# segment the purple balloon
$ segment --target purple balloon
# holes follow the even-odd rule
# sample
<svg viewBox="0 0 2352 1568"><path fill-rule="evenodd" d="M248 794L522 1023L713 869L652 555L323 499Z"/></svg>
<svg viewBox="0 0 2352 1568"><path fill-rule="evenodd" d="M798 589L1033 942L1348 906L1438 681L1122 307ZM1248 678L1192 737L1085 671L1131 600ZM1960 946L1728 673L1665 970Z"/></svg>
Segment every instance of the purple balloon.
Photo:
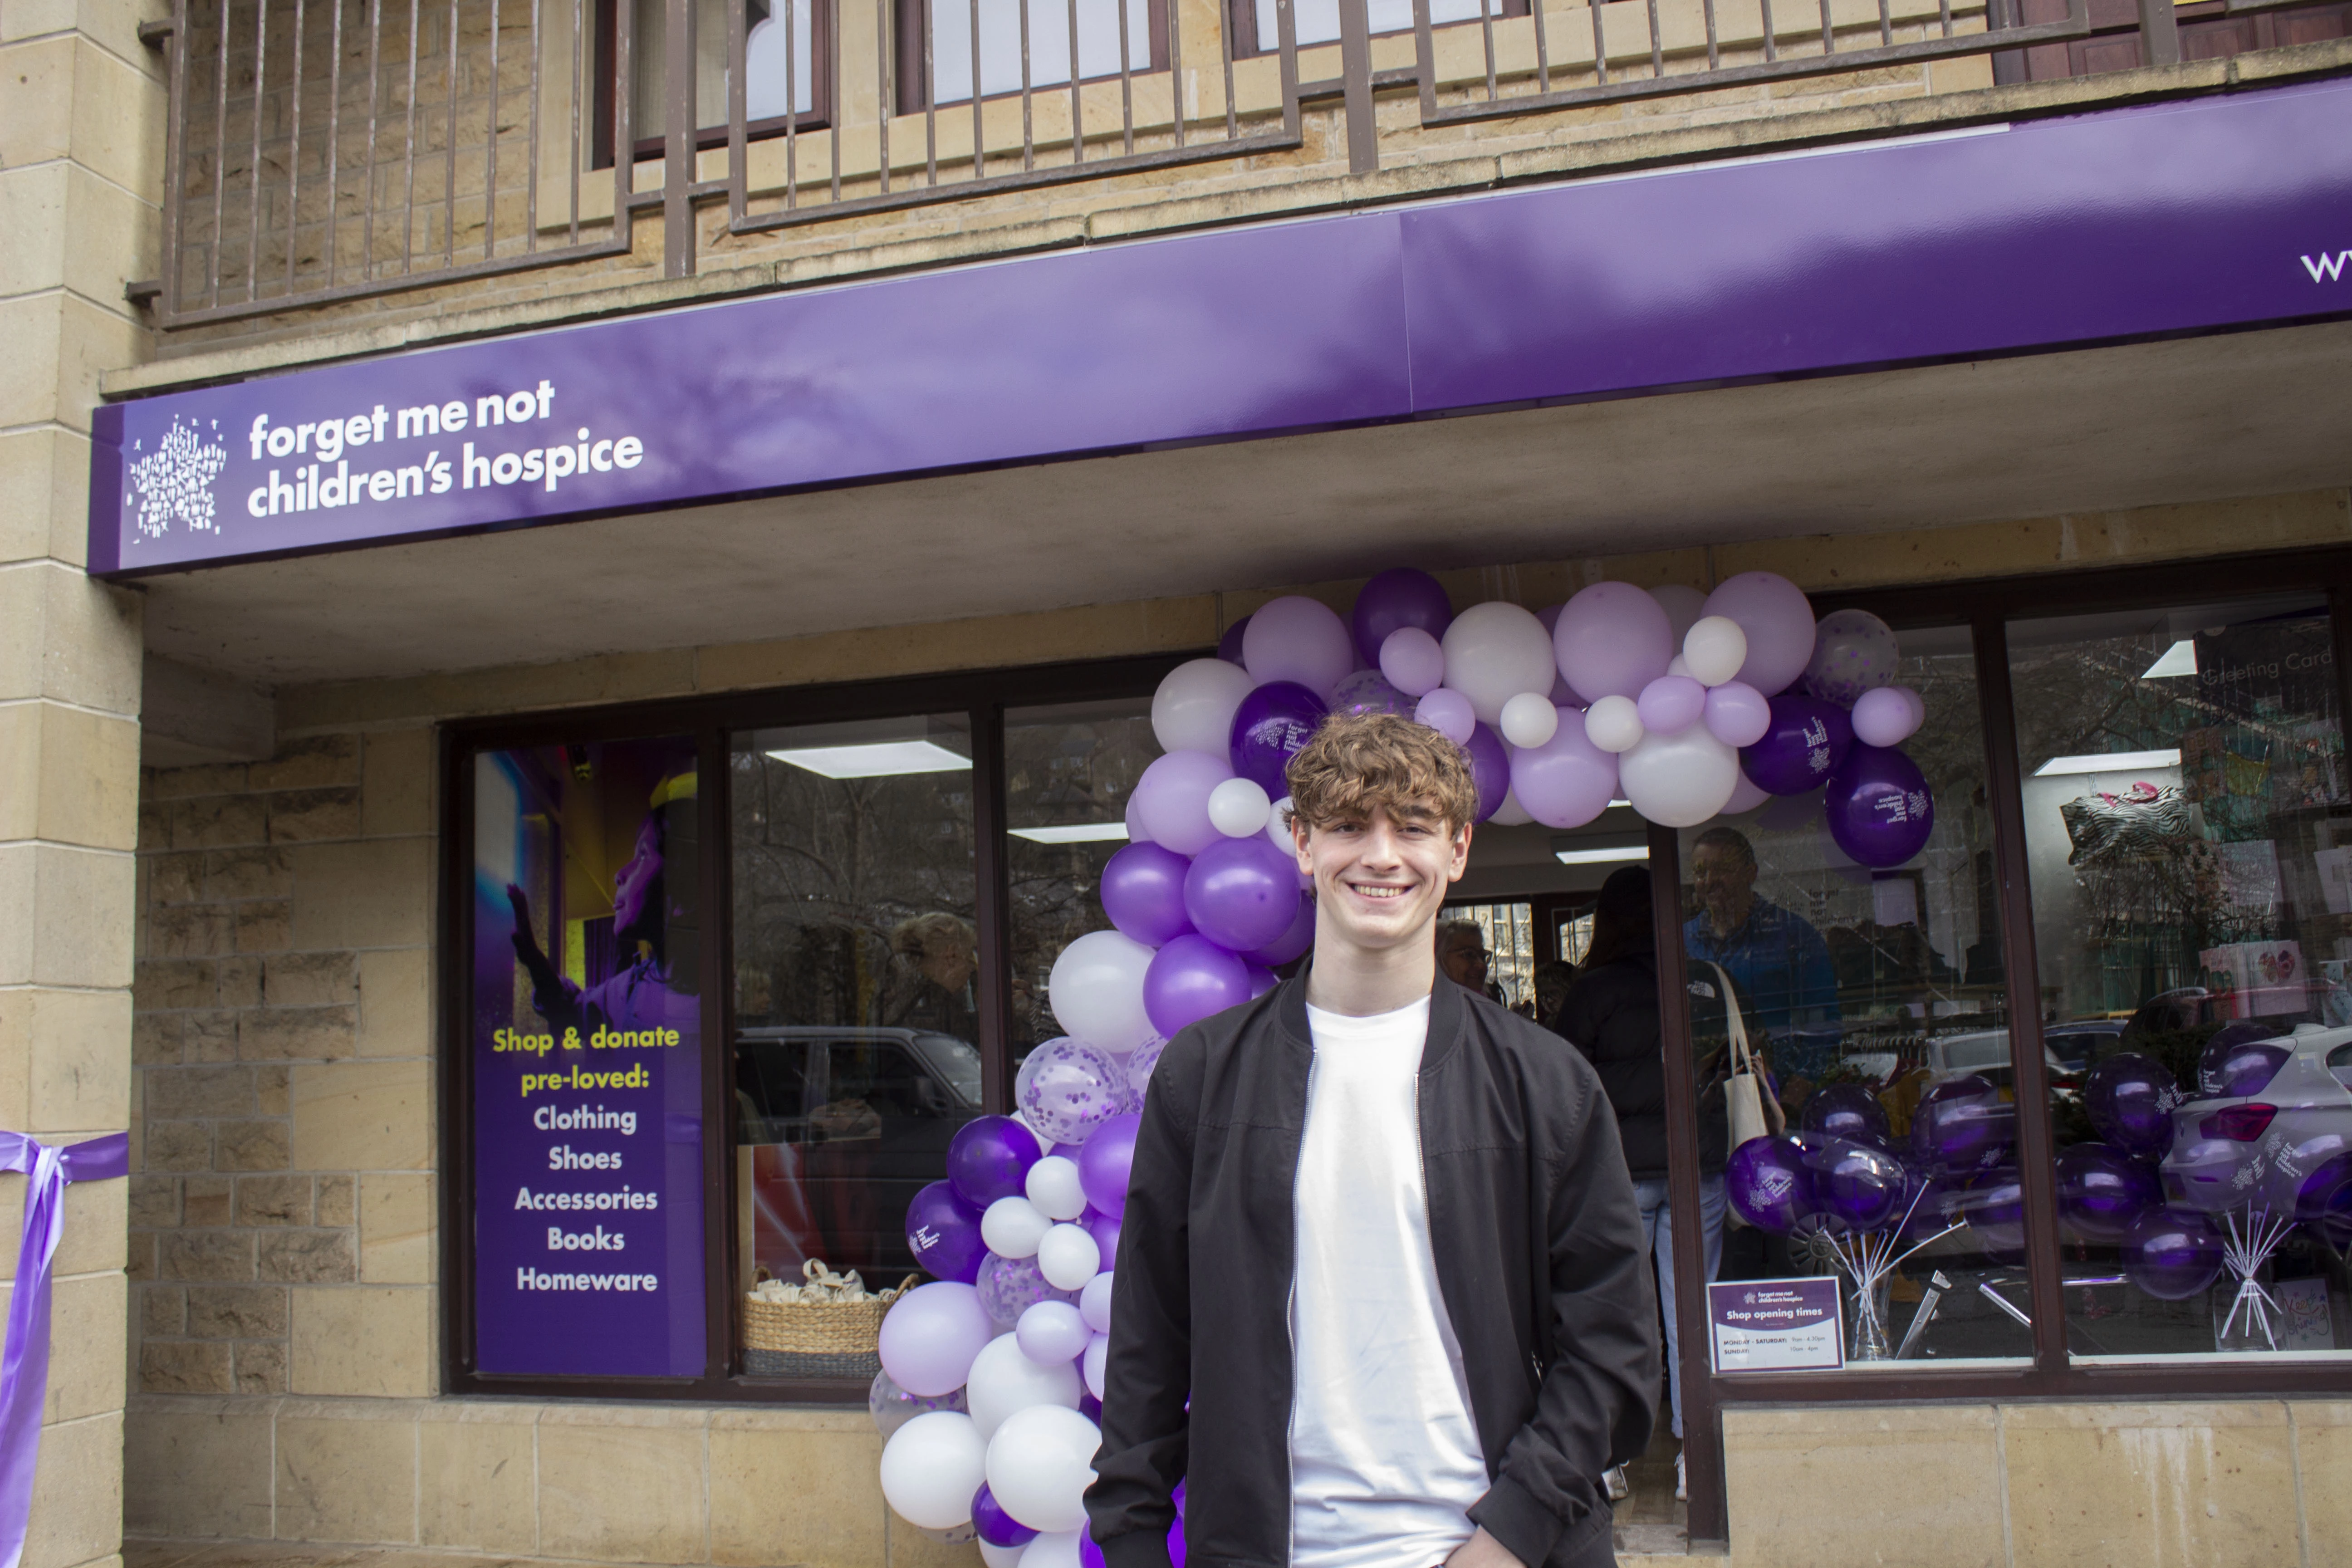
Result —
<svg viewBox="0 0 2352 1568"><path fill-rule="evenodd" d="M1234 775L1224 760L1201 752L1181 751L1160 755L1147 766L1133 789L1136 810L1149 837L1170 850L1188 857L1222 837L1208 816L1207 800L1215 787Z"/></svg>
<svg viewBox="0 0 2352 1568"><path fill-rule="evenodd" d="M1039 1531L1021 1523L1004 1511L984 1481L975 1494L972 1502L971 1516L979 1539L997 1547L1023 1546L1036 1537Z"/></svg>
<svg viewBox="0 0 2352 1568"><path fill-rule="evenodd" d="M1166 1539L1171 1568L1185 1568L1187 1555L1182 1511L1180 1504L1177 1521L1171 1523ZM1081 1527L1078 1532L1077 1549L1081 1568L1107 1568L1099 1546L1094 1542L1089 1527Z"/></svg>
<svg viewBox="0 0 2352 1568"><path fill-rule="evenodd" d="M2198 1068L2198 1083L2200 1099L2249 1098L2262 1092L2289 1058L2291 1052L2280 1044L2267 1025L2250 1021L2227 1023L2204 1045Z"/></svg>
<svg viewBox="0 0 2352 1568"><path fill-rule="evenodd" d="M1132 1112L1111 1118L1097 1128L1087 1139L1077 1157L1081 1184L1090 1205L1100 1213L1115 1216L1122 1215L1140 1118Z"/></svg>
<svg viewBox="0 0 2352 1568"><path fill-rule="evenodd" d="M1982 1173L1954 1195L1955 1217L1964 1220L1979 1248L1990 1257L2011 1262L2021 1258L2025 1244L2021 1180L2014 1167L2000 1167Z"/></svg>
<svg viewBox="0 0 2352 1568"><path fill-rule="evenodd" d="M918 1265L937 1279L969 1284L973 1283L987 1249L979 1229L982 1211L962 1198L949 1181L939 1181L924 1186L910 1203L906 1218L907 1241Z"/></svg>
<svg viewBox="0 0 2352 1568"><path fill-rule="evenodd" d="M1416 706L1414 716L1417 721L1444 734L1459 744L1466 744L1477 725L1474 707L1467 695L1441 686L1423 696Z"/></svg>
<svg viewBox="0 0 2352 1568"><path fill-rule="evenodd" d="M1786 1135L1750 1139L1732 1151L1726 1169L1727 1193L1731 1206L1747 1223L1773 1235L1789 1235L1803 1220L1818 1212L1811 1174L1802 1147Z"/></svg>
<svg viewBox="0 0 2352 1568"><path fill-rule="evenodd" d="M1742 772L1759 787L1777 795L1801 795L1824 784L1854 744L1847 711L1822 700L1801 694L1784 692L1769 699L1769 726L1761 738L1739 750Z"/></svg>
<svg viewBox="0 0 2352 1568"><path fill-rule="evenodd" d="M2122 1247L2126 1273L2144 1293L2160 1300L2182 1300L2202 1294L2220 1275L2224 1259L2221 1238L2205 1215L2191 1211L2158 1209L2143 1216L2126 1234Z"/></svg>
<svg viewBox="0 0 2352 1568"><path fill-rule="evenodd" d="M1379 668L1357 670L1342 679L1335 688L1330 707L1331 712L1357 716L1383 713L1410 718L1416 701L1391 683Z"/></svg>
<svg viewBox="0 0 2352 1568"><path fill-rule="evenodd" d="M1517 748L1510 756L1511 783L1521 806L1538 823L1556 829L1580 826L1598 817L1613 797L1620 779L1618 756L1602 751L1590 741L1580 710L1561 710L1559 726L1552 738L1542 746Z"/></svg>
<svg viewBox="0 0 2352 1568"><path fill-rule="evenodd" d="M1123 811L1123 819L1130 843L1146 843L1151 841L1147 828L1142 825L1137 795L1130 791Z"/></svg>
<svg viewBox="0 0 2352 1568"><path fill-rule="evenodd" d="M1014 1328L1022 1313L1041 1300L1058 1300L1076 1305L1079 1292L1055 1289L1045 1278L1034 1258L1008 1259L990 1252L983 1258L976 1283L980 1302L992 1321L1008 1330Z"/></svg>
<svg viewBox="0 0 2352 1568"><path fill-rule="evenodd" d="M1445 659L1442 647L1435 637L1417 627L1405 627L1391 635L1381 647L1378 664L1384 678L1407 697L1418 698L1443 684Z"/></svg>
<svg viewBox="0 0 2352 1568"><path fill-rule="evenodd" d="M1245 614L1226 629L1220 638L1217 653L1219 658L1239 666L1243 664L1242 647L1250 616Z"/></svg>
<svg viewBox="0 0 2352 1568"><path fill-rule="evenodd" d="M1275 989L1280 983L1279 977L1269 969L1255 963L1246 963L1246 969L1249 979L1250 1000L1255 1000Z"/></svg>
<svg viewBox="0 0 2352 1568"><path fill-rule="evenodd" d="M1027 1172L1042 1155L1035 1138L1018 1121L1008 1116L982 1116L962 1124L950 1140L946 1159L947 1177L959 1197L982 1210L999 1198L1024 1194Z"/></svg>
<svg viewBox="0 0 2352 1568"><path fill-rule="evenodd" d="M1254 833L1245 837L1225 837L1203 849L1192 861L1182 883L1182 902L1192 926L1210 941L1233 952L1248 952L1280 940L1295 921L1299 900L1295 858L1282 854L1264 834Z"/></svg>
<svg viewBox="0 0 2352 1568"><path fill-rule="evenodd" d="M1836 1084L1817 1090L1805 1099L1801 1121L1804 1131L1850 1142L1870 1142L1884 1147L1890 1147L1890 1121L1879 1097L1859 1084Z"/></svg>
<svg viewBox="0 0 2352 1568"><path fill-rule="evenodd" d="M1170 1038L1189 1024L1249 1000L1247 971L1242 958L1195 932L1176 938L1158 952L1146 971L1143 989L1146 1011L1155 1029Z"/></svg>
<svg viewBox="0 0 2352 1568"><path fill-rule="evenodd" d="M1736 680L1707 689L1704 705L1704 720L1710 732L1720 742L1738 749L1756 743L1769 731L1771 721L1769 700L1745 683Z"/></svg>
<svg viewBox="0 0 2352 1568"><path fill-rule="evenodd" d="M2082 1093L2087 1115L2104 1141L2126 1154L2146 1160L2159 1160L2171 1150L2175 1131L2172 1110L2184 1100L2171 1071L2151 1057L2125 1051L2098 1063L2086 1077Z"/></svg>
<svg viewBox="0 0 2352 1568"><path fill-rule="evenodd" d="M2322 1161L2304 1180L2298 1189L2294 1215L2339 1255L2352 1248L2352 1149L2322 1157Z"/></svg>
<svg viewBox="0 0 2352 1568"><path fill-rule="evenodd" d="M2123 1241L2137 1220L2161 1202L2161 1187L2150 1166L2103 1142L2076 1143L2060 1152L2055 1160L2057 1199L2061 1216L2071 1228L2090 1241L2109 1245Z"/></svg>
<svg viewBox="0 0 2352 1568"><path fill-rule="evenodd" d="M1817 1205L1823 1215L1860 1231L1877 1231L1899 1220L1912 1192L1906 1171L1890 1152L1876 1144L1808 1132L1797 1140L1805 1153Z"/></svg>
<svg viewBox="0 0 2352 1568"><path fill-rule="evenodd" d="M1649 683L1665 674L1677 648L1666 610L1646 591L1627 583L1607 581L1588 585L1566 604L1554 628L1555 653L1563 677L1587 704L1609 694L1635 698Z"/></svg>
<svg viewBox="0 0 2352 1568"><path fill-rule="evenodd" d="M1155 949L1192 928L1184 905L1184 883L1191 862L1185 857L1155 843L1130 843L1115 853L1105 866L1099 888L1100 901L1114 928L1134 941Z"/></svg>
<svg viewBox="0 0 2352 1568"><path fill-rule="evenodd" d="M1933 795L1918 767L1900 750L1855 744L1825 785L1822 806L1831 836L1842 850L1864 866L1881 868L1901 866L1925 848L1934 827Z"/></svg>
<svg viewBox="0 0 2352 1568"><path fill-rule="evenodd" d="M1090 1208L1081 1215L1079 1222L1096 1240L1103 1268L1115 1268L1123 1215L1111 1215Z"/></svg>
<svg viewBox="0 0 2352 1568"><path fill-rule="evenodd" d="M1322 699L1303 685L1289 681L1272 681L1257 686L1244 695L1237 708L1230 733L1229 755L1234 773L1257 783L1276 801L1290 794L1285 774L1288 760L1306 745L1328 711Z"/></svg>
<svg viewBox="0 0 2352 1568"><path fill-rule="evenodd" d="M1637 698L1637 710L1645 729L1654 733L1675 734L1699 721L1706 710L1707 689L1693 677L1667 674L1647 683Z"/></svg>
<svg viewBox="0 0 2352 1568"><path fill-rule="evenodd" d="M1304 955L1313 945L1315 930L1315 903L1311 895L1302 895L1297 900L1297 908L1289 925L1278 939L1243 955L1246 963L1270 970L1275 970Z"/></svg>
<svg viewBox="0 0 2352 1568"><path fill-rule="evenodd" d="M2005 1161L2014 1138L2015 1107L2004 1101L1996 1087L1981 1075L1969 1073L1932 1085L1923 1096L1912 1121L1914 1154L1928 1173L1958 1176L2000 1166Z"/></svg>
<svg viewBox="0 0 2352 1568"><path fill-rule="evenodd" d="M1475 821L1485 822L1500 807L1511 786L1510 757L1499 734L1485 723L1476 722L1465 744L1477 794L1477 808Z"/></svg>
<svg viewBox="0 0 2352 1568"><path fill-rule="evenodd" d="M1411 626L1441 639L1454 615L1446 590L1432 575L1413 568L1394 568L1376 574L1360 589L1351 613L1350 625L1356 648L1368 664L1379 664L1382 644L1391 633Z"/></svg>
<svg viewBox="0 0 2352 1568"><path fill-rule="evenodd" d="M1947 1230L1956 1219L1956 1191L1943 1179L1923 1175L1915 1170L1910 1173L1909 1191L1904 1201L1909 1215L1902 1228L1901 1238L1906 1247L1927 1241Z"/></svg>

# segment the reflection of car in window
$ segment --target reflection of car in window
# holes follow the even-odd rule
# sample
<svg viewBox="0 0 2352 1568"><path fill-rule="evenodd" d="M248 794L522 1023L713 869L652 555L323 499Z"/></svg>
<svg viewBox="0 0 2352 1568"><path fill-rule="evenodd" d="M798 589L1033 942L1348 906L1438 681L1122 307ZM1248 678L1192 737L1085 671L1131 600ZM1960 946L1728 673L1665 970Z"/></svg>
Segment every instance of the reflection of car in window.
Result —
<svg viewBox="0 0 2352 1568"><path fill-rule="evenodd" d="M973 1043L945 1035L909 1028L790 1026L745 1028L737 1035L738 1148L748 1160L753 1256L772 1275L797 1279L802 1259L818 1257L835 1268L887 1272L914 1267L903 1234L904 1214L917 1191L943 1174L947 1146L959 1126L980 1112L981 1059Z"/></svg>
<svg viewBox="0 0 2352 1568"><path fill-rule="evenodd" d="M1931 1082L1937 1082L1972 1073L1979 1075L2005 1091L2013 1088L2010 1032L2005 1029L1966 1031L1929 1040L1926 1058ZM2044 1052L2045 1068L2053 1084L2079 1070L2066 1061L2051 1039L2045 1038Z"/></svg>
<svg viewBox="0 0 2352 1568"><path fill-rule="evenodd" d="M2253 1044L2268 1062L2268 1071L2248 1067L2252 1054L2242 1053L2229 1086L2239 1093L2193 1100L2174 1110L2175 1142L2159 1167L2168 1201L2219 1214L2250 1203L2266 1205L2275 1216L2326 1224L2340 1247L2352 1222L2352 1028L2327 1029L2306 1022L2290 1034Z"/></svg>

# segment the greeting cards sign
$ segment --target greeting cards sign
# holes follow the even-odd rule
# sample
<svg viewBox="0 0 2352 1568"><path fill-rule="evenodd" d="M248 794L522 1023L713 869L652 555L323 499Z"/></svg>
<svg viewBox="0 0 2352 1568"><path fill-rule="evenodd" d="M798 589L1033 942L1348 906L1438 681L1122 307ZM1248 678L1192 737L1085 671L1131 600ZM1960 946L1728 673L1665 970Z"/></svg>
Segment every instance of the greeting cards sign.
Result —
<svg viewBox="0 0 2352 1568"><path fill-rule="evenodd" d="M701 1031L696 980L697 778L691 741L658 740L484 752L476 759L471 1026L475 1367L483 1375L695 1376L705 1371Z"/></svg>

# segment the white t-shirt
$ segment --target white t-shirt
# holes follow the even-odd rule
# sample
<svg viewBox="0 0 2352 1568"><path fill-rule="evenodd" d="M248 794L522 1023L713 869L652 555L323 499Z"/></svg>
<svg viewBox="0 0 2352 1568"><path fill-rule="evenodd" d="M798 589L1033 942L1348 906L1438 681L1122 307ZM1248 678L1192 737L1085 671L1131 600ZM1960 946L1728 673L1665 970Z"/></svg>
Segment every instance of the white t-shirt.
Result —
<svg viewBox="0 0 2352 1568"><path fill-rule="evenodd" d="M1291 1314L1297 1377L1290 1435L1293 1568L1435 1568L1475 1531L1465 1512L1490 1487L1468 1403L1460 1348L1446 1314L1434 1269L1418 1129L1417 1080L1431 1006L1426 997L1391 1013L1359 1018L1307 1008L1314 1050L1296 1191L1296 1279Z"/></svg>

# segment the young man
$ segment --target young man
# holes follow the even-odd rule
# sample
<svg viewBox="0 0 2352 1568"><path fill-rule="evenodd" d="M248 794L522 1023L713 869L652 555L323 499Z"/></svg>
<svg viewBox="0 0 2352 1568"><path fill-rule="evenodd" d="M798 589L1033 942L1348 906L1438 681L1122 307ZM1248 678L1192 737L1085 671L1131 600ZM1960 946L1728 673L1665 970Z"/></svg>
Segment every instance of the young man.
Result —
<svg viewBox="0 0 2352 1568"><path fill-rule="evenodd" d="M1318 900L1317 943L1307 975L1180 1033L1160 1058L1142 1114L1122 1236L1090 1528L1110 1568L1164 1568L1173 1487L1187 1482L1187 1553L1202 1568L1588 1568L1614 1562L1600 1476L1645 1446L1657 1395L1659 1342L1638 1215L1610 1107L1590 1066L1558 1037L1461 985L1437 983L1432 922L1466 861L1476 795L1461 752L1432 729L1387 715L1331 719L1289 765L1295 843Z"/></svg>

